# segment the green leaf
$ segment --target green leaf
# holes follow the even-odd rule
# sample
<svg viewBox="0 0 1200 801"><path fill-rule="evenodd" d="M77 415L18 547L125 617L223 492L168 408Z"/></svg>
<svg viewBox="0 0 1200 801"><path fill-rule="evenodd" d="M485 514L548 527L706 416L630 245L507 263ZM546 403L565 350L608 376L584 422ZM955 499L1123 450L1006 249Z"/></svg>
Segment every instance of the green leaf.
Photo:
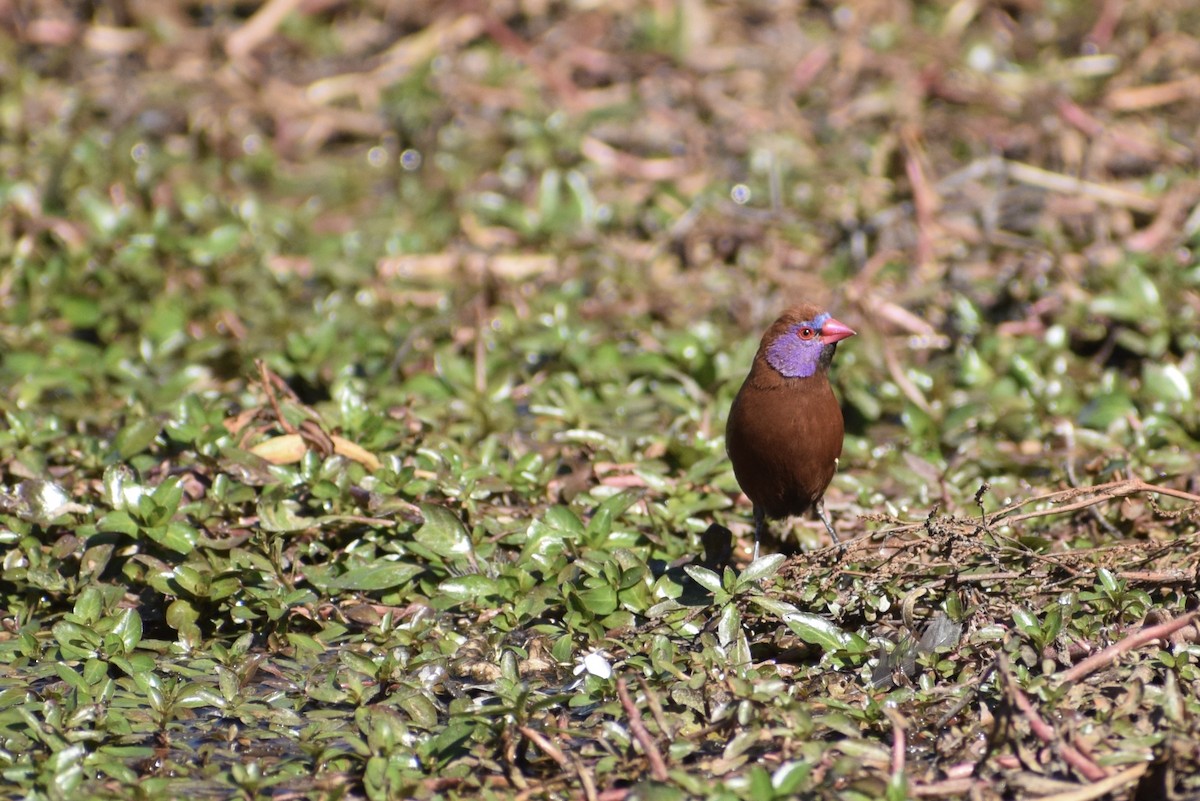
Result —
<svg viewBox="0 0 1200 801"><path fill-rule="evenodd" d="M124 610L118 614L112 633L119 638L127 654L133 651L141 641L143 628L141 618L136 610L131 608Z"/></svg>
<svg viewBox="0 0 1200 801"><path fill-rule="evenodd" d="M450 724L441 726L431 743L434 752L439 758L443 764L453 758L461 755L464 751L464 746L476 732L478 724L470 720L451 720Z"/></svg>
<svg viewBox="0 0 1200 801"><path fill-rule="evenodd" d="M180 564L173 569L172 578L182 593L196 597L207 597L211 574L201 571L189 564Z"/></svg>
<svg viewBox="0 0 1200 801"><path fill-rule="evenodd" d="M192 258L202 264L211 264L216 261L232 254L238 249L244 229L239 225L233 223L218 226L208 231L206 237L194 239L192 246Z"/></svg>
<svg viewBox="0 0 1200 801"><path fill-rule="evenodd" d="M787 560L786 556L782 554L770 554L754 560L738 577L738 586L756 583L761 580L775 575Z"/></svg>
<svg viewBox="0 0 1200 801"><path fill-rule="evenodd" d="M600 617L610 614L617 609L618 603L616 593L612 587L605 586L580 590L578 594L580 600L593 616Z"/></svg>
<svg viewBox="0 0 1200 801"><path fill-rule="evenodd" d="M772 775L772 783L776 792L776 797L791 797L799 793L802 786L806 784L811 774L812 768L811 764L798 761L784 763L777 768Z"/></svg>
<svg viewBox="0 0 1200 801"><path fill-rule="evenodd" d="M907 801L910 797L908 790L907 778L904 772L898 771L890 775L885 793L885 797L886 801Z"/></svg>
<svg viewBox="0 0 1200 801"><path fill-rule="evenodd" d="M714 594L723 590L721 579L716 573L709 569L694 565L688 565L684 567L685 572L694 580L703 587Z"/></svg>
<svg viewBox="0 0 1200 801"><path fill-rule="evenodd" d="M352 568L337 576L323 575L323 571L311 568L306 575L309 581L319 589L326 591L346 590L374 592L401 586L426 570L418 565L394 561L379 561L366 565Z"/></svg>
<svg viewBox="0 0 1200 801"><path fill-rule="evenodd" d="M143 417L135 420L124 427L116 436L114 442L118 455L122 460L126 460L147 450L157 437L162 429L161 423L156 419Z"/></svg>
<svg viewBox="0 0 1200 801"><path fill-rule="evenodd" d="M140 527L126 511L113 511L103 516L97 524L97 528L101 531L108 531L121 533L133 538L138 536Z"/></svg>
<svg viewBox="0 0 1200 801"><path fill-rule="evenodd" d="M85 678L74 668L61 662L54 663L54 670L61 680L81 695L85 699L92 699L92 690Z"/></svg>
<svg viewBox="0 0 1200 801"><path fill-rule="evenodd" d="M59 310L66 321L76 328L92 328L102 319L103 313L100 304L91 298L83 296L71 295L62 298L59 302Z"/></svg>
<svg viewBox="0 0 1200 801"><path fill-rule="evenodd" d="M414 539L434 553L448 559L465 556L471 553L473 546L469 533L459 517L449 510L436 504L421 504L420 508L425 522L414 534Z"/></svg>
<svg viewBox="0 0 1200 801"><path fill-rule="evenodd" d="M375 678L380 672L378 664L366 655L347 650L341 652L338 656L339 660L349 668L370 678Z"/></svg>
<svg viewBox="0 0 1200 801"><path fill-rule="evenodd" d="M436 731L439 727L439 714L436 707L424 694L417 692L411 692L399 700L398 704L408 715L413 724L428 731Z"/></svg>
<svg viewBox="0 0 1200 801"><path fill-rule="evenodd" d="M450 578L443 581L438 585L440 592L457 601L471 600L497 596L503 597L501 592L503 584L495 579L482 575L474 574L470 575Z"/></svg>
<svg viewBox="0 0 1200 801"><path fill-rule="evenodd" d="M1096 297L1091 304L1091 312L1096 315L1131 323L1141 323L1145 321L1162 319L1161 297L1154 282L1137 264L1129 264L1120 274L1117 292Z"/></svg>
<svg viewBox="0 0 1200 801"><path fill-rule="evenodd" d="M543 523L568 539L573 539L585 533L585 528L580 520L571 509L565 506L558 505L548 508L543 518Z"/></svg>
<svg viewBox="0 0 1200 801"><path fill-rule="evenodd" d="M1013 619L1015 624L1020 631L1030 636L1037 636L1041 634L1041 626L1040 622L1029 610L1022 608L1016 608L1013 613Z"/></svg>
<svg viewBox="0 0 1200 801"><path fill-rule="evenodd" d="M155 502L161 509L165 516L165 520L155 521L155 523L164 522L172 517L177 513L183 494L183 488L179 478L171 477L165 480L153 490L152 495Z"/></svg>
<svg viewBox="0 0 1200 801"><path fill-rule="evenodd" d="M195 549L195 545L199 538L198 532L189 525L179 522L172 522L165 526L157 526L145 529L147 536L167 548L179 554L189 554Z"/></svg>
<svg viewBox="0 0 1200 801"><path fill-rule="evenodd" d="M282 533L306 530L314 527L316 520L298 514L299 505L294 499L275 493L264 493L259 499L257 509L261 527L268 532Z"/></svg>
<svg viewBox="0 0 1200 801"><path fill-rule="evenodd" d="M587 526L586 532L589 543L598 544L602 542L612 532L613 515L610 509L600 506L593 515Z"/></svg>
<svg viewBox="0 0 1200 801"><path fill-rule="evenodd" d="M100 635L93 630L68 621L62 620L55 624L51 630L54 637L66 659L82 660L96 657L101 640Z"/></svg>
<svg viewBox="0 0 1200 801"><path fill-rule="evenodd" d="M1119 392L1113 392L1095 397L1086 404L1079 414L1079 422L1081 426L1096 430L1106 430L1114 422L1136 411L1134 404L1126 394Z"/></svg>
<svg viewBox="0 0 1200 801"><path fill-rule="evenodd" d="M735 604L729 603L723 608L719 617L717 630L719 643L723 646L728 646L741 632L741 617Z"/></svg>
<svg viewBox="0 0 1200 801"><path fill-rule="evenodd" d="M1103 591L1110 595L1110 596L1118 592L1120 588L1120 584L1111 571L1106 568L1102 567L1097 570L1097 580Z"/></svg>
<svg viewBox="0 0 1200 801"><path fill-rule="evenodd" d="M199 613L188 600L178 599L168 605L166 613L166 623L177 632L182 641L194 643L200 638L200 631L197 625L199 618Z"/></svg>
<svg viewBox="0 0 1200 801"><path fill-rule="evenodd" d="M646 490L642 488L630 488L619 492L609 497L602 502L599 509L607 511L613 519L617 519L646 495Z"/></svg>
<svg viewBox="0 0 1200 801"><path fill-rule="evenodd" d="M821 647L825 652L830 653L843 650L850 646L853 640L852 635L825 618L814 614L803 612L795 612L784 616L784 622L796 635L806 642Z"/></svg>
<svg viewBox="0 0 1200 801"><path fill-rule="evenodd" d="M1191 382L1181 369L1176 364L1162 364L1147 360L1142 366L1143 383L1147 394L1154 400L1166 403L1190 403L1193 399L1193 390Z"/></svg>
<svg viewBox="0 0 1200 801"><path fill-rule="evenodd" d="M50 798L63 798L78 797L77 792L84 778L83 763L87 750L83 744L75 744L53 753L48 759L46 765L51 773Z"/></svg>
<svg viewBox="0 0 1200 801"><path fill-rule="evenodd" d="M777 616L782 620L786 615L799 613L798 608L792 604L773 598L771 598L756 594L749 595L749 600L761 608Z"/></svg>
<svg viewBox="0 0 1200 801"><path fill-rule="evenodd" d="M750 767L747 772L749 795L750 801L774 801L776 794L770 775L763 766L755 765Z"/></svg>
<svg viewBox="0 0 1200 801"><path fill-rule="evenodd" d="M96 624L101 618L104 611L103 595L97 587L93 586L84 589L76 599L72 611L77 622L85 624Z"/></svg>

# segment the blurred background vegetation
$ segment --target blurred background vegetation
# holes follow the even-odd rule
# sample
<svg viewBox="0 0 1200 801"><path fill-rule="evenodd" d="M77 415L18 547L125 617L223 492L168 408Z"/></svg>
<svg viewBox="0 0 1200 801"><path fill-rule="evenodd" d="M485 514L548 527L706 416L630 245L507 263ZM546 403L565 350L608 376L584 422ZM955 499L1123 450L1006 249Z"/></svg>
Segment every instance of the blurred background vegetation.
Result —
<svg viewBox="0 0 1200 801"><path fill-rule="evenodd" d="M666 0L454 2L275 0L262 4L187 0L0 0L0 468L7 664L12 672L3 760L18 786L74 791L85 776L108 775L108 793L130 793L154 745L213 698L200 692L209 663L193 665L179 709L92 736L79 754L35 734L24 712L37 682L67 682L79 710L125 690L141 698L158 670L127 661L138 648L163 660L197 648L256 687L246 654L305 657L352 642L372 656L380 687L413 682L430 706L403 708L403 725L428 734L417 746L363 716L329 758L339 791L435 793L427 778L448 765L466 794L518 780L478 755L513 747L513 722L438 740L458 713L417 668L432 665L461 681L467 652L500 666L507 647L529 663L537 649L511 632L542 635L564 674L584 648L606 647L615 661L649 648L648 609L683 586L663 566L700 553L699 535L716 521L744 537L750 520L723 455L724 416L765 326L790 300L817 299L861 334L840 348L833 377L847 415L847 453L826 501L846 535L889 532L948 511L947 537L968 517L1061 490L1135 478L1196 494L1200 372L1199 10L1190 2L802 2ZM1135 598L1103 625L1131 625L1153 606L1181 611L1191 591L1165 578L1195 571L1195 511L1145 494L991 531L1042 554L1091 549L1095 568L1160 571L1136 598L1111 573L1090 592ZM925 585L929 607L962 611L943 562L913 550L910 573L884 571L870 587L830 566L820 593L791 582L775 590L868 639L912 626L884 603ZM1035 667L1056 639L1011 610L1048 604L1054 592L1039 580L972 608L1027 634ZM697 715L668 728L726 725L733 698L759 705L774 693L747 686L669 704ZM748 798L745 752L715 766L700 747L673 755L683 776L731 775L728 791ZM361 607L451 614L380 630L377 618L329 618ZM443 644L384 665L390 637L426 638L434 624ZM299 430L310 448L298 463L255 448ZM328 692L294 698L296 716L320 702L347 703L344 675L330 673ZM849 766L826 765L797 788L841 793ZM875 707L870 724L833 726L878 748L891 720ZM610 685L591 675L587 699L621 715ZM758 650L777 624L746 617L744 643ZM1092 607L1081 605L1075 641L1096 641ZM724 614L713 667L738 627ZM83 684L54 672L64 659L82 665ZM676 619L666 640L679 645L697 633ZM257 707L232 715L225 716L270 730ZM291 750L279 760L302 773L320 771ZM1005 764L989 765L988 787L1003 794ZM807 548L821 543L820 528L795 524ZM260 776L211 779L256 791ZM180 776L191 756L165 750ZM885 755L865 770L896 776ZM640 675L672 677L657 661Z"/></svg>

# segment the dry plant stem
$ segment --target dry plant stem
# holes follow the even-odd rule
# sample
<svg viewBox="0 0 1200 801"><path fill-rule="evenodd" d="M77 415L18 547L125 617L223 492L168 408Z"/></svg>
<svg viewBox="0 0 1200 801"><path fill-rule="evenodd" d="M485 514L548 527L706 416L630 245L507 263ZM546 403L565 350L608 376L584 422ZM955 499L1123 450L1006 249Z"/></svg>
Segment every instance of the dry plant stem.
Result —
<svg viewBox="0 0 1200 801"><path fill-rule="evenodd" d="M1121 571L1116 574L1117 578L1127 581L1145 584L1181 584L1194 582L1195 577L1193 573L1181 571Z"/></svg>
<svg viewBox="0 0 1200 801"><path fill-rule="evenodd" d="M1150 225L1126 238L1126 247L1136 252L1152 252L1161 248L1178 231L1187 211L1196 205L1196 185L1179 187L1165 195L1158 214Z"/></svg>
<svg viewBox="0 0 1200 801"><path fill-rule="evenodd" d="M1109 92L1105 100L1105 105L1112 110L1126 112L1154 108L1196 97L1200 92L1200 79L1192 76L1162 83L1117 89Z"/></svg>
<svg viewBox="0 0 1200 801"><path fill-rule="evenodd" d="M1137 478L1114 481L1091 487L1072 488L1026 499L1013 504L995 513L992 518L992 523L1001 522L1009 524L1029 519L1074 511L1092 506L1111 498L1122 497L1145 492L1165 495L1200 504L1200 496L1183 491L1151 484ZM1035 511L1009 517L1005 516L1030 503L1043 502L1057 503L1061 500L1072 499L1082 495L1094 495L1098 496L1055 508Z"/></svg>
<svg viewBox="0 0 1200 801"><path fill-rule="evenodd" d="M301 423L300 432L305 441L313 444L323 456L327 456L335 451L335 446L332 438L316 420L306 420Z"/></svg>
<svg viewBox="0 0 1200 801"><path fill-rule="evenodd" d="M884 355L885 364L891 376L906 397L924 412L932 414L932 410L927 399L922 395L918 387L906 375L895 352L890 346L889 340L885 340Z"/></svg>
<svg viewBox="0 0 1200 801"><path fill-rule="evenodd" d="M646 679L642 676L638 676L639 687L644 695L646 699L656 723L659 727L661 733L670 741L674 741L674 735L665 718L662 706L657 697L652 691Z"/></svg>
<svg viewBox="0 0 1200 801"><path fill-rule="evenodd" d="M992 661L985 669L969 680L968 684L964 689L962 697L946 712L939 719L936 725L937 730L942 729L977 697L979 684L988 680L996 668L996 661Z"/></svg>
<svg viewBox="0 0 1200 801"><path fill-rule="evenodd" d="M1115 539L1120 539L1120 534L1116 527L1104 517L1098 508L1090 507L1089 513L1093 519ZM1082 485L1075 473L1073 459L1067 457L1065 465L1065 471L1072 488L1078 488ZM1067 426L1067 443L1070 450L1074 450L1075 446L1073 429Z"/></svg>
<svg viewBox="0 0 1200 801"><path fill-rule="evenodd" d="M1003 546L997 550L1007 551L1018 557L1024 557L1048 565L1057 570L1065 572L1072 578L1078 578L1089 571L1074 567L1070 564L1068 559L1059 559L1036 552L1019 545Z"/></svg>
<svg viewBox="0 0 1200 801"><path fill-rule="evenodd" d="M580 759L576 756L572 755L571 760L572 765L580 781L586 801L598 801L598 795L594 777L588 766Z"/></svg>
<svg viewBox="0 0 1200 801"><path fill-rule="evenodd" d="M1003 161L1004 169L1007 175L1017 182L1064 194L1079 194L1109 205L1127 208L1147 214L1154 214L1159 209L1158 201L1115 187L1083 180L1070 176L1052 172L1021 162Z"/></svg>
<svg viewBox="0 0 1200 801"><path fill-rule="evenodd" d="M1000 671L1009 694L1030 725L1031 731L1043 742L1055 749L1067 763L1076 769L1090 781L1098 781L1108 777L1107 772L1069 743L1062 742L1054 729L1041 718L1031 702L1017 684L1008 667L1007 658L1001 655L1000 662Z"/></svg>
<svg viewBox="0 0 1200 801"><path fill-rule="evenodd" d="M521 726L517 729L527 738L539 747L543 752L557 763L561 769L566 770L570 769L570 764L563 752L546 737L541 733L534 729L528 726Z"/></svg>
<svg viewBox="0 0 1200 801"><path fill-rule="evenodd" d="M485 12L481 16L486 31L497 43L515 58L519 60L548 87L567 110L576 110L578 94L575 86L566 73L545 62L539 55L537 50L510 27L497 15Z"/></svg>
<svg viewBox="0 0 1200 801"><path fill-rule="evenodd" d="M397 521L390 519L356 515L346 515L338 518L350 522L354 522L369 526L394 527Z"/></svg>
<svg viewBox="0 0 1200 801"><path fill-rule="evenodd" d="M1039 801L1089 801L1106 796L1118 788L1132 783L1143 775L1149 769L1149 763L1141 763L1118 773L1071 791L1039 797Z"/></svg>
<svg viewBox="0 0 1200 801"><path fill-rule="evenodd" d="M247 57L260 45L274 34L288 14L300 6L302 0L270 0L262 6L236 31L231 34L226 41L225 48L227 55L235 62Z"/></svg>
<svg viewBox="0 0 1200 801"><path fill-rule="evenodd" d="M913 199L918 227L917 260L921 268L930 269L934 267L933 231L938 201L936 191L930 184L926 177L923 162L924 153L916 131L913 127L907 126L900 132L905 158L905 167L913 192Z"/></svg>
<svg viewBox="0 0 1200 801"><path fill-rule="evenodd" d="M1189 625L1197 618L1197 612L1190 612L1174 620L1145 628L1100 651L1071 668L1060 673L1058 678L1065 682L1075 682L1116 660L1119 656L1156 640L1166 638Z"/></svg>
<svg viewBox="0 0 1200 801"><path fill-rule="evenodd" d="M893 776L903 776L905 772L906 756L906 736L905 729L906 723L896 710L885 707L885 713L891 722L893 729L893 739L891 759L891 771Z"/></svg>
<svg viewBox="0 0 1200 801"><path fill-rule="evenodd" d="M628 798L631 792L630 788L615 788L606 790L599 794L597 801L623 801Z"/></svg>
<svg viewBox="0 0 1200 801"><path fill-rule="evenodd" d="M390 47L382 56L378 66L363 72L345 72L315 81L303 89L303 96L310 103L320 105L334 105L347 98L355 98L373 113L377 110L386 88L432 57L439 54L449 57L465 44L484 32L484 22L479 14L462 14L448 14L435 20L421 30L403 38Z"/></svg>
<svg viewBox="0 0 1200 801"><path fill-rule="evenodd" d="M277 420L286 434L297 434L296 429L287 421L280 408L274 390L274 377L263 359L257 359L256 364L259 370L261 383Z"/></svg>
<svg viewBox="0 0 1200 801"><path fill-rule="evenodd" d="M945 797L967 797L978 781L971 777L963 777L943 780L932 784L911 786L910 791L914 797L932 798Z"/></svg>
<svg viewBox="0 0 1200 801"><path fill-rule="evenodd" d="M518 766L518 757L521 752L521 741L513 735L513 730L505 728L501 734L500 751L503 755L507 779L511 785L521 791L529 790L529 785Z"/></svg>
<svg viewBox="0 0 1200 801"><path fill-rule="evenodd" d="M973 183L990 178L998 177L1059 194L1084 196L1113 207L1130 209L1149 215L1157 215L1160 207L1159 201L1115 186L1084 180L1068 175L1057 173L1024 163L993 156L976 160L942 179L934 187L927 187L920 165L913 162L915 151L909 148L906 152L905 167L914 188L914 200L888 207L874 215L869 222L871 227L882 228L891 225L897 219L915 211L920 232L927 229L922 223L929 214L925 210L929 201Z"/></svg>
<svg viewBox="0 0 1200 801"><path fill-rule="evenodd" d="M669 776L665 762L652 737L645 726L640 713L629 695L627 684L624 678L618 678L617 687L619 699L629 719L631 730L635 738L642 747L650 764L652 775L657 781L667 781Z"/></svg>

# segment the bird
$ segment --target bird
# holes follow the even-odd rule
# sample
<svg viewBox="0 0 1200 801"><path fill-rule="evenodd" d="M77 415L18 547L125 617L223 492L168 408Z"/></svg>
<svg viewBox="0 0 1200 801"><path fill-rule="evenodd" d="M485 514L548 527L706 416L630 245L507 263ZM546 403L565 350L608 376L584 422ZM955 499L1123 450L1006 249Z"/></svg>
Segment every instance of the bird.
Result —
<svg viewBox="0 0 1200 801"><path fill-rule="evenodd" d="M755 528L753 558L758 559L760 543L768 531L767 519L781 519L814 509L835 543L840 542L823 505L823 496L835 473L843 447L844 423L842 412L827 375L839 342L857 333L814 303L801 303L786 309L764 334L749 372L731 405L726 428L726 450L739 486L752 503Z"/></svg>

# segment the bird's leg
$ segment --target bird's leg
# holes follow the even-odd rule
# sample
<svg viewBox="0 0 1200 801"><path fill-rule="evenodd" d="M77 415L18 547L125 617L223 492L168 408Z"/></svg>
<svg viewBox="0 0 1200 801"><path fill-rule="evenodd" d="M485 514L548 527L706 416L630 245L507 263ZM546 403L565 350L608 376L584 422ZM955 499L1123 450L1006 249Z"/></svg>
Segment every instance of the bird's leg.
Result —
<svg viewBox="0 0 1200 801"><path fill-rule="evenodd" d="M755 505L753 513L755 529L752 561L758 559L759 553L760 543L767 531L767 525L764 511L761 506Z"/></svg>
<svg viewBox="0 0 1200 801"><path fill-rule="evenodd" d="M824 507L822 498L815 504L815 508L818 515L835 544L840 544L840 540L833 526L829 516Z"/></svg>

